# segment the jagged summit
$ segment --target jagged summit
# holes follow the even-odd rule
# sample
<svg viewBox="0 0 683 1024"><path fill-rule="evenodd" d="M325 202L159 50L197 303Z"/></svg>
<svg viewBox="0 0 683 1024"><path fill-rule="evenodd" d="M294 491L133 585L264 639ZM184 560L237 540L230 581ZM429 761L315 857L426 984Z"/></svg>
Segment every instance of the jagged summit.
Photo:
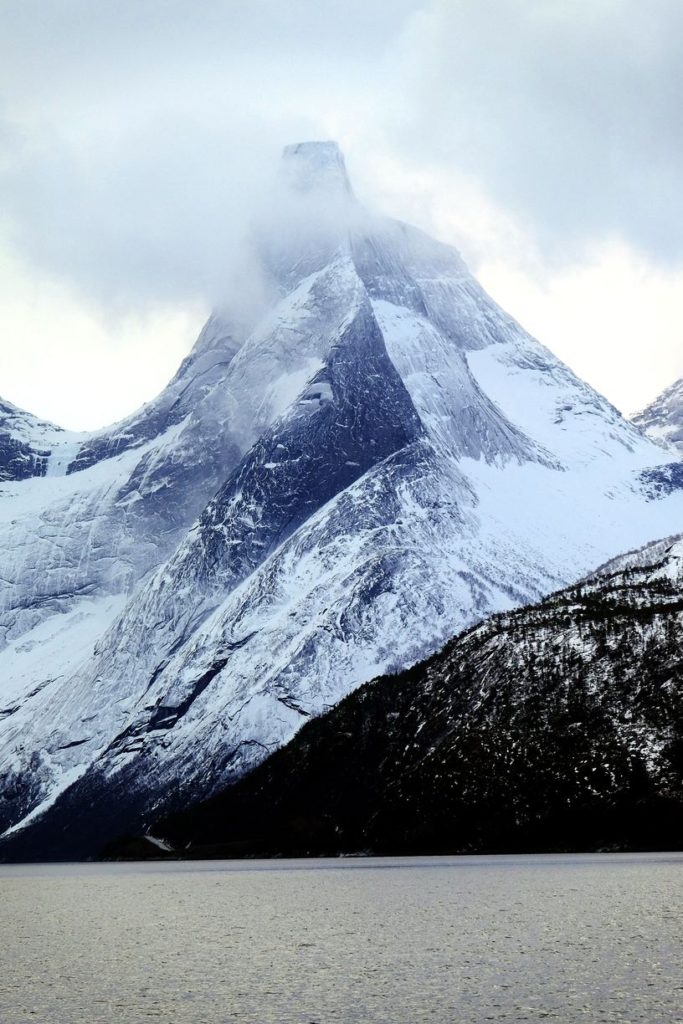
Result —
<svg viewBox="0 0 683 1024"><path fill-rule="evenodd" d="M319 191L344 197L351 198L353 193L347 172L344 157L336 141L308 141L289 145L284 148L282 156L283 170L287 183L295 190L304 193Z"/></svg>
<svg viewBox="0 0 683 1024"><path fill-rule="evenodd" d="M683 491L652 477L652 467L669 466L678 454L651 441L495 305L451 248L404 224L373 214L352 201L342 154L335 143L288 146L283 163L301 201L279 190L254 250L267 286L252 323L225 310L211 322L163 394L126 421L86 438L65 437L24 451L15 415L10 416L5 459L9 480L0 487L0 829L55 813L96 793L126 825L179 792L202 797L250 767L315 715L373 676L405 667L438 647L457 630L495 611L530 602L622 552L682 529ZM125 805L108 801L113 779Z"/></svg>
<svg viewBox="0 0 683 1024"><path fill-rule="evenodd" d="M683 451L683 378L677 381L660 394L652 403L634 417L634 421L650 436L676 445Z"/></svg>

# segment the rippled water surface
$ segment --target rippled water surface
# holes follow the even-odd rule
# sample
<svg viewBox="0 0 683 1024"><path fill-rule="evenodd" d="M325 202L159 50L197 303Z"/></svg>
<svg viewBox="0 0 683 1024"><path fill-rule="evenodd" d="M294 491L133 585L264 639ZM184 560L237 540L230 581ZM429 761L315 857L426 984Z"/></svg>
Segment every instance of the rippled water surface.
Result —
<svg viewBox="0 0 683 1024"><path fill-rule="evenodd" d="M683 977L680 957L683 855L588 855L564 856L177 863L0 867L2 941L0 957L0 1021L4 1024L115 1024L215 1024L219 1022L401 1024L501 1021L636 1022L663 1024L683 1020Z"/></svg>

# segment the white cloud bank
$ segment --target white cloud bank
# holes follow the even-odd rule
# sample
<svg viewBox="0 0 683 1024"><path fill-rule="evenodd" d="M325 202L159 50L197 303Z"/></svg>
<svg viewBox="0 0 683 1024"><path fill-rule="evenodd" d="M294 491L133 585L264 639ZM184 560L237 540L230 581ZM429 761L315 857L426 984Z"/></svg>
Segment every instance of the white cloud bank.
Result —
<svg viewBox="0 0 683 1024"><path fill-rule="evenodd" d="M207 309L221 298L236 273L249 212L266 190L281 146L301 138L336 137L345 148L354 185L361 198L455 243L495 297L582 375L628 411L644 403L683 371L683 142L678 106L683 70L683 8L677 0L656 0L645 6L632 0L445 0L428 3L375 0L289 0L144 0L10 0L2 6L0 41L0 395L69 426L95 426L125 414L163 385L190 344Z"/></svg>

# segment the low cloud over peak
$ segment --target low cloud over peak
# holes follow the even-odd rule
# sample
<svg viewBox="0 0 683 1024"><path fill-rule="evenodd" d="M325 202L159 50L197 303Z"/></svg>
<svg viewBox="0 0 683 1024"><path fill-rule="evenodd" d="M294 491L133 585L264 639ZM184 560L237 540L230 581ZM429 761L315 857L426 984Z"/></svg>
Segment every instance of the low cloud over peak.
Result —
<svg viewBox="0 0 683 1024"><path fill-rule="evenodd" d="M115 5L84 0L12 0L3 7L0 41L0 186L3 196L0 242L7 263L29 280L56 283L101 319L174 310L180 315L221 302L232 281L244 279L244 241L255 211L263 207L283 146L305 139L337 139L342 146L359 200L411 221L460 247L476 272L504 260L537 282L593 262L595 252L620 246L658 273L683 273L682 213L683 143L678 107L683 75L683 8L677 0L600 0L548 3L532 0L350 0L235 3L230 0L123 0ZM640 403L635 388L609 395L620 404ZM402 183L420 179L421 189L404 189ZM668 374L675 358L659 362Z"/></svg>

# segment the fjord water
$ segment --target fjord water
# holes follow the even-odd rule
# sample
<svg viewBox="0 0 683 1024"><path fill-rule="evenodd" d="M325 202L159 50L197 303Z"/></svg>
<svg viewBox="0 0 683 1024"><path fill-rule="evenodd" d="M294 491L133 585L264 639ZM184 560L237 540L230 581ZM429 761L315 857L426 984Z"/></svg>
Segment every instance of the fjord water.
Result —
<svg viewBox="0 0 683 1024"><path fill-rule="evenodd" d="M0 973L0 1018L4 1024L137 1024L153 1020L169 1024L312 1024L403 1024L498 1021L627 1022L670 1024L683 1019L683 977L680 966L683 854L588 855L13 866L0 868L3 949Z"/></svg>

